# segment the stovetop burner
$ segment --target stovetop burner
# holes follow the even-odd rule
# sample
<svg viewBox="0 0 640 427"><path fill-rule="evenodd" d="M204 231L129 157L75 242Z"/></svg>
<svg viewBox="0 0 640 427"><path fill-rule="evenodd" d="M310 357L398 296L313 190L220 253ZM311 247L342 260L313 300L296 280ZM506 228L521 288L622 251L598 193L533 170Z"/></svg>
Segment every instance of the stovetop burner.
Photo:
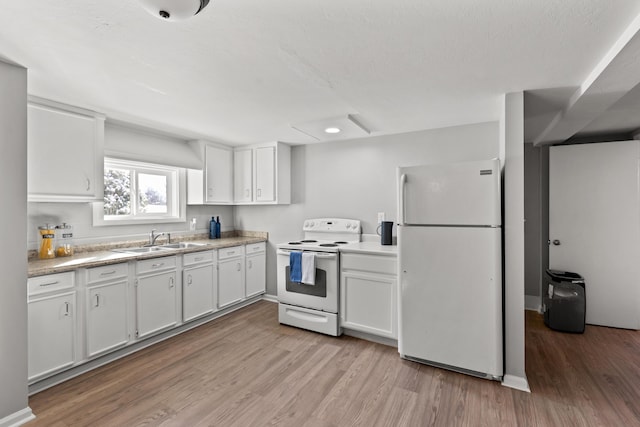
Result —
<svg viewBox="0 0 640 427"><path fill-rule="evenodd" d="M338 241L334 242L334 244L339 245L344 244L348 244L348 242L344 241Z"/></svg>
<svg viewBox="0 0 640 427"><path fill-rule="evenodd" d="M311 239L307 240L301 240L302 243L315 243L318 241L316 240Z"/></svg>
<svg viewBox="0 0 640 427"><path fill-rule="evenodd" d="M324 247L337 247L338 245L334 243L322 243L317 246Z"/></svg>
<svg viewBox="0 0 640 427"><path fill-rule="evenodd" d="M288 242L289 245L300 245L303 243L301 242L298 241L294 242Z"/></svg>

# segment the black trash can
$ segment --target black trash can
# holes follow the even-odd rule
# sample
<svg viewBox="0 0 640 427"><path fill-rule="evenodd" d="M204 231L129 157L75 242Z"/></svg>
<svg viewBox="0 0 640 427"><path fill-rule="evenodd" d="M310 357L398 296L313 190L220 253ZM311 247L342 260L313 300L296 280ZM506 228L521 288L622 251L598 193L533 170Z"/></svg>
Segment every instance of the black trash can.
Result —
<svg viewBox="0 0 640 427"><path fill-rule="evenodd" d="M547 283L543 309L544 311L544 322L550 328L559 331L575 333L583 333L585 328L586 302L586 291L584 278L577 273L554 270L547 269L545 277Z"/></svg>

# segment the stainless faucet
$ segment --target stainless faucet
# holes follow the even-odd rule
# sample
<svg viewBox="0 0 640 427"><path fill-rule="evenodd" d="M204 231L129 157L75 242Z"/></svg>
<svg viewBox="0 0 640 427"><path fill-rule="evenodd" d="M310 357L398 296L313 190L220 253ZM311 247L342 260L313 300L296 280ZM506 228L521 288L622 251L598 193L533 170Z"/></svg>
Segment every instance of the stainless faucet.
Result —
<svg viewBox="0 0 640 427"><path fill-rule="evenodd" d="M152 229L152 230L149 236L149 246L154 246L156 241L158 237L162 236L166 233L163 232L158 234L155 234L156 229Z"/></svg>

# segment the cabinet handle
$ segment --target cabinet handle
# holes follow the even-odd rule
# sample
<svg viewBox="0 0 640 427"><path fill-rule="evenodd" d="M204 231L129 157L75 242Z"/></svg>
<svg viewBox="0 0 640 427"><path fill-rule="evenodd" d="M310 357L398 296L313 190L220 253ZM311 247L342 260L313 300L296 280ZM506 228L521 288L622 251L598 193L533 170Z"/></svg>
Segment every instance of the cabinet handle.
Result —
<svg viewBox="0 0 640 427"><path fill-rule="evenodd" d="M252 266L252 260L249 260L248 262L248 266L251 270Z"/></svg>
<svg viewBox="0 0 640 427"><path fill-rule="evenodd" d="M59 281L53 281L55 282L43 283L38 286L42 287L51 286L59 283Z"/></svg>
<svg viewBox="0 0 640 427"><path fill-rule="evenodd" d="M86 191L90 191L91 186L91 182L89 178L87 178L86 181Z"/></svg>
<svg viewBox="0 0 640 427"><path fill-rule="evenodd" d="M169 289L172 289L174 286L174 278L172 277L170 277L169 284Z"/></svg>
<svg viewBox="0 0 640 427"><path fill-rule="evenodd" d="M189 273L188 277L188 281L187 279L188 285L190 285L192 284L192 277Z"/></svg>
<svg viewBox="0 0 640 427"><path fill-rule="evenodd" d="M241 265L238 261L237 266L237 271L241 271Z"/></svg>
<svg viewBox="0 0 640 427"><path fill-rule="evenodd" d="M235 254L235 251L227 251L227 255L230 255L228 256Z"/></svg>
<svg viewBox="0 0 640 427"><path fill-rule="evenodd" d="M160 263L156 263L152 264L152 268L158 268L164 265L164 262Z"/></svg>
<svg viewBox="0 0 640 427"><path fill-rule="evenodd" d="M94 295L96 296L96 302L95 307L99 307L100 305L100 295L98 294Z"/></svg>
<svg viewBox="0 0 640 427"><path fill-rule="evenodd" d="M197 257L193 260L198 261L200 261L204 259L203 257Z"/></svg>
<svg viewBox="0 0 640 427"><path fill-rule="evenodd" d="M261 195L261 189L258 188L257 191L257 196L260 197Z"/></svg>
<svg viewBox="0 0 640 427"><path fill-rule="evenodd" d="M69 302L65 302L65 312L64 316L69 316L70 314L70 306Z"/></svg>
<svg viewBox="0 0 640 427"><path fill-rule="evenodd" d="M113 274L117 273L116 272L116 270L113 270L108 272L103 272L99 275L101 276L105 276Z"/></svg>

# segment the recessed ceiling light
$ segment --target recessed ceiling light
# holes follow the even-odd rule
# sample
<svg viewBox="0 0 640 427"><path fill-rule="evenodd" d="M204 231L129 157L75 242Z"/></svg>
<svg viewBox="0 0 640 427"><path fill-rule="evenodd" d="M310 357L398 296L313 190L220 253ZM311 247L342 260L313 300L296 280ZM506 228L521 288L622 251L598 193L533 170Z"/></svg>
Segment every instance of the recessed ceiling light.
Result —
<svg viewBox="0 0 640 427"><path fill-rule="evenodd" d="M341 132L341 129L336 127L329 127L325 128L324 132L330 134L336 134Z"/></svg>

